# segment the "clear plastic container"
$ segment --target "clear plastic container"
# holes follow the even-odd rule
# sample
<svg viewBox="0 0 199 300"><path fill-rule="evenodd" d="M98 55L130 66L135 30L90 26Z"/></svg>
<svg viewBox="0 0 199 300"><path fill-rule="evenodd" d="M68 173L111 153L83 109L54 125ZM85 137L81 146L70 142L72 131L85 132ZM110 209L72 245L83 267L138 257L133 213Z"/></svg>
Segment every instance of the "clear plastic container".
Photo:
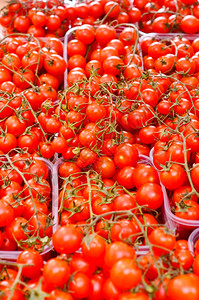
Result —
<svg viewBox="0 0 199 300"><path fill-rule="evenodd" d="M149 33L144 33L143 31L143 35L146 36L150 36L154 38L154 39L163 40L169 39L171 42L171 38L178 36L183 37L185 37L190 40L193 40L199 37L199 34L194 34L178 33L157 33L153 32Z"/></svg>
<svg viewBox="0 0 199 300"><path fill-rule="evenodd" d="M149 247L147 245L144 245L136 247L136 253L138 256L145 255L149 252ZM138 163L140 164L142 163L147 164L153 166L153 165L149 157L142 155L141 156L140 154ZM60 158L56 161L55 166L57 170L57 174L58 173L60 165L66 161L62 158ZM167 219L165 216L164 209L164 205L161 209L163 220L163 222L167 223L168 220ZM59 184L59 178L58 180L58 186ZM164 194L164 189L163 192Z"/></svg>
<svg viewBox="0 0 199 300"><path fill-rule="evenodd" d="M6 36L7 35L6 30L6 28L0 25L0 39ZM72 0L71 1L69 0L62 0L62 4L66 5L67 6L74 6L74 2L76 1ZM44 3L45 1L45 8L43 9L47 9L47 4L48 0L43 0ZM63 43L64 39L64 35L63 37L59 37L59 38ZM9 3L5 2L4 5L1 6L4 7ZM23 4L24 4L25 1L17 1L19 2ZM37 2L37 0L34 0L33 3L33 8L34 6L34 2ZM39 36L38 38L40 38Z"/></svg>
<svg viewBox="0 0 199 300"><path fill-rule="evenodd" d="M167 222L169 229L174 230L177 235L178 238L188 238L188 237L193 230L199 227L199 220L188 220L177 217L172 211L170 203L166 189L162 184L160 181L160 185L161 184L164 196L164 212L165 216L164 216ZM153 164L153 159L154 149L153 147L150 152L150 159ZM159 170L153 165L155 167L159 174Z"/></svg>
<svg viewBox="0 0 199 300"><path fill-rule="evenodd" d="M50 37L34 37L31 35L27 36L27 34L24 34L24 37L22 32L20 35L19 33L19 37L24 38L24 42L34 41L36 40L41 41L45 43L49 40ZM3 31L2 27L0 25L0 44L3 44L10 40L18 35L16 33L10 34L9 37L6 36ZM58 39L62 42L63 46L63 50L64 48L64 37Z"/></svg>
<svg viewBox="0 0 199 300"><path fill-rule="evenodd" d="M64 42L64 47L63 56L66 62L68 62L67 47L68 42L73 39L74 39L74 35L75 31L81 26L77 26L68 30L66 34L65 33ZM117 35L119 35L125 27L126 28L133 26L130 24L125 25L127 26L118 26L116 29ZM67 81L68 71L67 68L64 74L64 88L65 90L68 86ZM142 52L141 50L139 41L138 40L137 48L142 61L142 65L141 67L143 70L143 61ZM139 34L140 36L140 31ZM141 34L143 34L142 32Z"/></svg>
<svg viewBox="0 0 199 300"><path fill-rule="evenodd" d="M190 41L192 41L196 39L197 38L199 38L199 34L194 34L176 33L146 33L139 31L141 33L140 36L140 44L144 39L144 38L148 37L152 37L155 41L165 41L172 42L172 39L176 37L182 37L186 38ZM142 53L142 50L141 51ZM143 53L142 54L143 56Z"/></svg>
<svg viewBox="0 0 199 300"><path fill-rule="evenodd" d="M199 228L198 228L194 230L190 235L188 239L188 245L189 249L194 256L195 245L197 241L199 238Z"/></svg>
<svg viewBox="0 0 199 300"><path fill-rule="evenodd" d="M149 157L153 163L154 148L154 147L150 150ZM155 166L154 167L155 169Z"/></svg>
<svg viewBox="0 0 199 300"><path fill-rule="evenodd" d="M51 186L52 206L52 215L53 221L52 232L53 234L56 230L58 226L58 179L57 168L49 161L45 159L41 158L35 158L35 159L41 160L45 163L48 168L49 174L47 180L50 184ZM1 251L0 249L0 259L11 260L17 260L18 256L22 251L21 250L13 251ZM41 255L47 254L52 248L52 242L50 242L49 245L45 246L44 250L41 253Z"/></svg>

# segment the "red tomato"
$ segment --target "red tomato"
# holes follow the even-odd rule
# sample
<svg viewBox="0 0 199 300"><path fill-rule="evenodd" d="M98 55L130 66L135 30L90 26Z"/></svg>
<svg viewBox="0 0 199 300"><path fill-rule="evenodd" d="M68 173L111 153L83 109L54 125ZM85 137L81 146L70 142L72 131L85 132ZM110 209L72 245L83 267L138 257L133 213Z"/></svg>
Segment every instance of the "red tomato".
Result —
<svg viewBox="0 0 199 300"><path fill-rule="evenodd" d="M132 247L125 243L121 241L116 241L106 246L105 259L105 265L109 268L111 268L116 262L122 260L120 259L127 258L134 259L135 257L135 251Z"/></svg>
<svg viewBox="0 0 199 300"><path fill-rule="evenodd" d="M160 185L159 185L155 183L146 183L140 187L137 192L136 196L136 200L138 204L142 206L143 205L151 209L157 210L156 209L160 208L164 201L163 193L161 188Z"/></svg>
<svg viewBox="0 0 199 300"><path fill-rule="evenodd" d="M58 253L62 253L69 254L74 252L79 249L82 239L82 235L79 229L75 228L74 225L68 225L60 227L55 233L54 233L52 238L53 242L53 245L55 249Z"/></svg>
<svg viewBox="0 0 199 300"><path fill-rule="evenodd" d="M20 253L17 259L17 263L20 264L29 264L33 266L31 266L23 267L22 271L22 275L28 278L36 278L41 274L41 270L43 267L43 260L41 256L36 250L28 249L29 250L25 250Z"/></svg>
<svg viewBox="0 0 199 300"><path fill-rule="evenodd" d="M186 274L184 275L179 275L170 280L167 287L167 292L168 296L167 296L169 300L173 300L177 298L178 297L180 297L180 299L194 300L198 299L199 295L199 291L198 284L199 277L195 275L191 274Z"/></svg>
<svg viewBox="0 0 199 300"><path fill-rule="evenodd" d="M175 211L175 215L180 218L190 220L199 220L199 204L194 201L190 200L181 200L180 204L179 202L179 206Z"/></svg>
<svg viewBox="0 0 199 300"><path fill-rule="evenodd" d="M150 165L142 164L138 164L134 171L133 177L133 181L136 187L139 188L146 183L154 183L159 184L159 179L157 171L151 166Z"/></svg>
<svg viewBox="0 0 199 300"><path fill-rule="evenodd" d="M127 167L125 166L130 166L135 167L137 163L138 159L138 152L136 148L131 144L127 143L123 143L118 146L114 155L114 161L116 166L120 168Z"/></svg>
<svg viewBox="0 0 199 300"><path fill-rule="evenodd" d="M88 236L88 242L85 240L82 244L82 250L84 257L88 259L89 260L94 260L97 264L98 260L102 260L104 257L106 248L106 244L103 238L97 235L90 235L92 236Z"/></svg>
<svg viewBox="0 0 199 300"><path fill-rule="evenodd" d="M184 185L186 181L186 174L182 166L181 166L177 164L172 164L168 171L161 171L160 174L160 179L162 183L167 189L172 191Z"/></svg>
<svg viewBox="0 0 199 300"><path fill-rule="evenodd" d="M51 286L51 289L58 288L63 288L66 283L67 285L68 280L70 276L70 269L67 262L58 258L53 258L49 260L48 261L44 266L43 273L44 280L45 280L47 284Z"/></svg>
<svg viewBox="0 0 199 300"><path fill-rule="evenodd" d="M60 55L56 54L52 54L48 56L44 59L44 66L47 72L51 74L52 75L56 76L62 74L63 74L66 69L67 65L65 61Z"/></svg>
<svg viewBox="0 0 199 300"><path fill-rule="evenodd" d="M132 287L136 287L141 281L142 277L142 272L137 266L134 260L129 258L123 258L118 261L112 266L110 274L110 278L115 286L121 290L126 291L132 288Z"/></svg>
<svg viewBox="0 0 199 300"><path fill-rule="evenodd" d="M102 179L110 178L114 176L115 172L115 165L113 161L110 157L106 156L102 156L102 157L97 158L95 162L94 161L94 166L93 166L95 171L101 175Z"/></svg>
<svg viewBox="0 0 199 300"><path fill-rule="evenodd" d="M154 252L159 256L163 255L167 253L168 253L174 249L176 241L176 237L171 234L167 233L167 232L164 227L161 227L154 229L151 233L148 238L149 238L150 243L154 245L153 248Z"/></svg>
<svg viewBox="0 0 199 300"><path fill-rule="evenodd" d="M0 226L3 227L8 225L13 221L14 217L14 211L11 205L9 205L6 201L0 200Z"/></svg>
<svg viewBox="0 0 199 300"><path fill-rule="evenodd" d="M89 295L91 291L91 283L90 278L86 275L80 272L74 274L72 279L69 284L69 288L71 292L71 293L76 299L80 299L87 298Z"/></svg>

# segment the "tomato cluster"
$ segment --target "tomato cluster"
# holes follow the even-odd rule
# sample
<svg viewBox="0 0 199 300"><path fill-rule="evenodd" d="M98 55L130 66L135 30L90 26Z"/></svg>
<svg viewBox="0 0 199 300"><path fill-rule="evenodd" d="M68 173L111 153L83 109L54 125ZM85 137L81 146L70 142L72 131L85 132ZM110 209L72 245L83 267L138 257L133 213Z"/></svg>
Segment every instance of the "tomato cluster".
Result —
<svg viewBox="0 0 199 300"><path fill-rule="evenodd" d="M140 69L142 62L138 52L136 55L138 35L137 29L133 26L130 27L126 26L121 32L121 27L117 28L105 25L99 25L96 29L90 25L84 25L75 30L75 39L70 39L67 44L68 64L68 69L69 73L67 79L68 86L73 85L78 80L82 79L86 76L87 78L91 77L98 76L92 84L95 88L91 93L92 96L99 91L99 84L107 82L113 82L118 83L117 77L121 77L122 73L127 81L128 80L133 79L141 75ZM90 47L90 51L86 53L88 47ZM87 59L83 58L87 53Z"/></svg>
<svg viewBox="0 0 199 300"><path fill-rule="evenodd" d="M151 166L145 163L136 164L136 149L132 152L133 160L125 162L125 166L121 166L118 171L116 179L120 186L115 184L114 181L107 177L114 177L115 168L114 163L117 166L121 161L117 158L123 156L128 156L128 148L133 148L131 144L126 143L119 146L113 161L110 156L104 156L98 159L94 163L94 171L81 172L81 168L73 163L65 162L63 163L59 162L59 170L61 190L59 196L59 209L61 225L74 224L89 227L93 226L96 232L105 239L114 241L127 240L133 244L139 241L141 245L142 231L141 226L149 226L152 228L158 224L157 218L150 214L151 210L160 210L163 203L163 194L159 182L157 171ZM148 235L151 231L148 227L147 231ZM145 243L145 239L143 239L143 246ZM125 216L129 216L129 221ZM128 190L132 191L130 194ZM144 210L142 213L142 206Z"/></svg>
<svg viewBox="0 0 199 300"><path fill-rule="evenodd" d="M26 33L39 37L50 36L63 37L69 28L85 24L90 24L90 25L113 21L118 24L139 22L139 28L144 32L156 32L160 33L177 32L184 32L190 34L194 34L199 32L199 5L197 1L191 0L176 1L170 0L165 0L148 2L147 0L137 0L133 2L129 0L123 0L119 1L113 0L77 1L74 3L69 1L65 3L59 0L51 0L46 3L40 0L36 1L29 0L22 3L15 1L5 6L1 13L0 24L6 29L6 33L9 34L13 32Z"/></svg>
<svg viewBox="0 0 199 300"><path fill-rule="evenodd" d="M198 122L198 97L197 93L198 79L198 50L197 48L198 38L186 36L181 37L177 36L173 37L169 40L165 37L155 38L149 36L143 38L141 42L141 46L143 53L144 66L148 73L153 72L153 77L157 79L160 73L168 75L163 77L170 81L170 87L165 90L156 106L157 114L162 119L162 123L159 127L149 126L154 143L154 150L153 161L156 168L160 170L160 179L162 183L169 191L170 205L171 210L177 218L173 218L176 222L177 227L180 223L180 219L191 221L191 222L182 223L181 227L184 229L188 228L190 230L197 226L199 208L198 203L198 182L197 178L198 170L198 160L199 142L197 134Z"/></svg>
<svg viewBox="0 0 199 300"><path fill-rule="evenodd" d="M56 38L49 38L45 41L38 40L34 38L27 38L19 36L7 38L0 48L1 57L0 80L0 92L1 96L0 103L1 132L0 143L0 152L7 153L17 147L22 148L27 147L30 154L37 150L39 144L44 137L40 126L37 119L38 113L42 106L44 111L50 103L54 103L58 97L58 90L63 81L63 75L67 65L62 56L63 50L62 42Z"/></svg>
<svg viewBox="0 0 199 300"><path fill-rule="evenodd" d="M133 3L135 7L141 11L141 17L139 26L141 30L147 33L154 32L160 33L179 32L183 32L189 34L194 34L199 32L199 6L198 1L192 0L176 0L178 1L168 0L152 1L148 2L147 0L135 0Z"/></svg>
<svg viewBox="0 0 199 300"><path fill-rule="evenodd" d="M0 225L1 229L0 234L0 251L12 251L34 247L41 251L42 251L45 246L49 244L52 233L52 227L53 223L52 216L52 208L50 172L53 170L48 168L45 161L33 157L26 152L23 153L17 152L11 158L7 155L5 156L1 156L0 186Z"/></svg>
<svg viewBox="0 0 199 300"><path fill-rule="evenodd" d="M83 237L82 229L69 224L61 227L53 234L53 245L59 256L50 259L44 264L42 257L37 251L30 249L25 250L19 255L16 263L9 263L6 269L2 266L1 273L3 279L0 284L3 299L7 299L11 295L17 299L25 299L25 297L44 297L51 300L60 299L116 299L122 300L131 299L168 299L173 300L177 292L182 298L188 293L194 299L198 299L198 257L198 253L194 259L188 248L188 244L186 240L182 240L176 241L175 237L169 233L162 227L153 229L149 235L149 239L153 246L152 250L155 257L155 262L152 255L148 254L139 257L131 246L122 241L116 241L109 244L101 237L96 234L90 234ZM169 272L175 272L181 266L183 270L188 271L193 264L193 273L187 273L178 275L171 279L166 275L169 275L167 267L169 263ZM17 284L14 289L12 286L16 280L21 282L25 281L25 284ZM145 287L151 285L150 291L146 292ZM160 279L160 274L165 276L162 282ZM81 246L81 252L74 252L80 248Z"/></svg>
<svg viewBox="0 0 199 300"><path fill-rule="evenodd" d="M65 3L59 0L52 0L45 2L39 0L37 1L27 0L23 3L16 1L12 2L3 8L0 17L0 25L4 27L7 35L14 32L27 33L37 37L63 37L69 28L79 25L86 24L93 24L97 22L101 22L108 21L108 22L115 21L119 24L126 23L134 23L139 21L141 17L141 13L139 9L133 7L130 0L114 1L91 1L78 3L74 5L69 1Z"/></svg>
<svg viewBox="0 0 199 300"><path fill-rule="evenodd" d="M3 8L1 14L0 23L6 30L6 35L14 32L27 33L37 37L51 36L54 37L63 37L65 33L69 28L70 12L70 8L61 1L57 0L51 0L46 3L42 1L24 1L23 3L18 1L14 1Z"/></svg>
<svg viewBox="0 0 199 300"><path fill-rule="evenodd" d="M73 7L73 11L71 7L70 16L72 20L71 25L74 26L85 24L89 24L92 25L99 22L111 22L113 21L119 24L128 23L134 23L139 21L141 17L141 13L139 9L135 8L130 0L112 1L103 0L101 1L96 0L94 1L88 0L90 1L75 1L75 5Z"/></svg>
<svg viewBox="0 0 199 300"><path fill-rule="evenodd" d="M192 250L189 235L199 225L199 99L198 95L199 77L199 41L196 35L181 35L169 32L195 33L199 31L198 3L191 0L150 2L143 0L135 0L133 4L128 0L117 1L101 0L65 4L58 0L45 1L10 2L1 12L0 23L6 30L7 35L0 43L0 248L0 258L11 258L13 262L0 260L0 298L4 300L45 299L55 300L66 299L125 300L129 299L150 300L199 299L199 247L198 240ZM64 35L69 27L64 43L58 38ZM142 32L157 32L162 34L144 34ZM139 29L132 23L139 22Z"/></svg>
<svg viewBox="0 0 199 300"><path fill-rule="evenodd" d="M197 78L198 70L198 58L199 42L198 38L193 39L191 40L187 37L178 37L180 36L172 37L171 35L171 40L168 40L167 37L163 37L158 40L155 35L154 37L148 37L144 38L141 42L141 46L144 54L144 67L147 69L154 69L159 72L166 74L170 74L178 71L178 75L177 79L181 80L189 89L194 86L197 87L198 82ZM191 77L188 75L192 75Z"/></svg>

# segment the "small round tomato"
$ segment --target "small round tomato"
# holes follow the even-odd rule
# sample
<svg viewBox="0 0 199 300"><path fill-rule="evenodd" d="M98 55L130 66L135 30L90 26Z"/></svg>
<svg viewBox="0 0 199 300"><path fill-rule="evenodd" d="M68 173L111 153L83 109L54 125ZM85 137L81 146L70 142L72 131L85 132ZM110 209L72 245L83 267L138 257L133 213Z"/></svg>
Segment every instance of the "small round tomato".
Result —
<svg viewBox="0 0 199 300"><path fill-rule="evenodd" d="M136 204L136 193L132 193L131 196L127 194L124 194L119 196L114 199L113 205L113 209L114 211L127 210L134 209L133 212L135 212Z"/></svg>
<svg viewBox="0 0 199 300"><path fill-rule="evenodd" d="M141 282L142 278L142 272L138 267L133 259L127 258L122 258L113 265L110 272L110 278L116 287L123 291L126 291L134 287L135 287Z"/></svg>
<svg viewBox="0 0 199 300"><path fill-rule="evenodd" d="M28 17L24 16L18 16L14 21L14 28L18 31L23 33L27 32L28 29L30 25L30 21Z"/></svg>
<svg viewBox="0 0 199 300"><path fill-rule="evenodd" d="M51 144L52 148L53 151L59 153L65 152L63 151L66 149L67 145L67 141L62 137L55 137L52 142Z"/></svg>
<svg viewBox="0 0 199 300"><path fill-rule="evenodd" d="M199 204L197 202L190 200L181 200L178 206L175 210L175 215L180 218L190 220L199 220Z"/></svg>
<svg viewBox="0 0 199 300"><path fill-rule="evenodd" d="M167 189L172 191L180 187L185 184L187 177L186 178L186 173L184 169L181 165L176 164L172 164L169 169L168 171L161 171L160 174L160 179L162 183Z"/></svg>
<svg viewBox="0 0 199 300"><path fill-rule="evenodd" d="M85 274L90 277L93 273L94 274L97 268L95 262L90 263L92 262L89 259L85 258L83 254L81 253L75 252L77 253L74 253L71 260L69 265L70 267L71 273L80 272Z"/></svg>
<svg viewBox="0 0 199 300"><path fill-rule="evenodd" d="M5 134L4 136L0 136L0 149L3 153L7 153L11 150L12 150L17 147L17 141L16 137L12 134L10 133Z"/></svg>
<svg viewBox="0 0 199 300"><path fill-rule="evenodd" d="M103 119L106 115L106 111L105 107L101 104L97 103L93 102L95 103L92 103L87 106L86 113L87 116L91 122L96 122Z"/></svg>
<svg viewBox="0 0 199 300"><path fill-rule="evenodd" d="M194 261L193 256L189 250L180 249L176 249L173 254L173 255L170 256L171 260L171 264L176 268L179 268L181 266L184 270L188 270L192 266L193 262ZM176 261L177 259L177 263Z"/></svg>
<svg viewBox="0 0 199 300"><path fill-rule="evenodd" d="M76 30L75 35L76 39L82 42L87 45L91 44L94 41L95 37L95 31L93 27L93 26L86 24L84 25L83 25Z"/></svg>
<svg viewBox="0 0 199 300"><path fill-rule="evenodd" d="M74 252L78 250L80 246L82 239L82 235L79 229L75 228L74 225L66 225L56 229L58 230L54 233L52 237L53 245L56 251L59 253L69 254Z"/></svg>
<svg viewBox="0 0 199 300"><path fill-rule="evenodd" d="M27 249L29 250L25 250L20 253L17 259L17 263L20 264L29 264L33 266L24 266L22 270L22 275L28 278L34 278L38 277L41 273L41 269L43 268L43 260L41 256L37 251L32 249Z"/></svg>
<svg viewBox="0 0 199 300"><path fill-rule="evenodd" d="M64 73L66 69L67 65L65 61L60 55L56 54L52 54L48 56L44 59L44 66L47 72L51 74L52 75L57 76Z"/></svg>
<svg viewBox="0 0 199 300"><path fill-rule="evenodd" d="M154 183L158 184L159 183L159 179L157 171L151 166L150 165L142 164L137 164L139 165L135 168L133 177L133 181L135 185L138 189L143 185L146 183Z"/></svg>
<svg viewBox="0 0 199 300"><path fill-rule="evenodd" d="M118 241L122 240L125 241L129 240L133 243L136 239L137 236L135 235L138 233L138 229L137 224L134 223L128 220L122 219L116 223L115 222L111 228L110 235L112 241Z"/></svg>
<svg viewBox="0 0 199 300"><path fill-rule="evenodd" d="M197 202L198 200L198 198L196 194L192 194L192 190L191 186L187 185L183 186L179 187L181 188L175 189L175 190L173 194L173 200L174 204L178 203L182 200L191 200Z"/></svg>
<svg viewBox="0 0 199 300"><path fill-rule="evenodd" d="M106 59L105 60L103 63L103 68L105 73L108 73L112 75L120 75L120 74L123 69L124 64L122 60L123 59L121 59L117 56L111 56Z"/></svg>
<svg viewBox="0 0 199 300"><path fill-rule="evenodd" d="M98 259L100 260L104 258L106 248L106 244L103 238L97 235L91 236L93 235L89 236L88 237L88 242L86 238L85 238L82 244L82 250L84 257L85 257L89 260L96 260L96 263Z"/></svg>
<svg viewBox="0 0 199 300"><path fill-rule="evenodd" d="M47 18L44 12L40 11L36 11L35 14L34 13L31 19L31 20L33 24L33 25L41 27L44 27L46 25L47 19Z"/></svg>
<svg viewBox="0 0 199 300"><path fill-rule="evenodd" d="M49 30L56 31L61 25L61 21L59 17L59 16L51 14L51 15L48 16L46 22L46 26L47 26Z"/></svg>
<svg viewBox="0 0 199 300"><path fill-rule="evenodd" d="M117 148L114 156L114 160L115 164L118 168L122 168L128 166L130 166L135 167L137 163L138 159L138 152L136 148L132 144L126 143L121 143Z"/></svg>
<svg viewBox="0 0 199 300"><path fill-rule="evenodd" d="M178 298L180 299L184 299L197 300L199 296L199 291L198 282L199 278L197 275L191 274L186 274L182 275L179 275L175 277L168 282L167 291L167 296L169 300L174 300Z"/></svg>
<svg viewBox="0 0 199 300"><path fill-rule="evenodd" d="M193 34L199 31L199 21L196 17L191 15L188 15L184 17L181 22L181 27L184 32L189 34Z"/></svg>
<svg viewBox="0 0 199 300"><path fill-rule="evenodd" d="M18 146L22 149L27 149L29 153L33 153L37 148L39 143L38 137L34 132L30 132L30 134L26 134L19 136L18 141Z"/></svg>
<svg viewBox="0 0 199 300"><path fill-rule="evenodd" d="M103 45L107 45L112 39L116 39L116 32L115 28L103 24L103 25L98 26L96 30L96 39L99 43Z"/></svg>
<svg viewBox="0 0 199 300"><path fill-rule="evenodd" d="M29 88L33 83L35 79L35 76L32 70L25 68L27 69L25 69L19 68L16 74L15 72L13 75L13 81L15 85L23 90Z"/></svg>
<svg viewBox="0 0 199 300"><path fill-rule="evenodd" d="M166 254L173 250L175 246L176 240L175 236L174 236L168 232L167 232L166 228L162 227L160 227L155 229L154 229L148 237L149 241L153 246L153 250L158 256Z"/></svg>
<svg viewBox="0 0 199 300"><path fill-rule="evenodd" d="M134 259L135 257L135 249L130 246L127 244L121 241L116 241L106 246L105 259L105 265L109 268L111 268L115 263L123 258L129 258Z"/></svg>
<svg viewBox="0 0 199 300"><path fill-rule="evenodd" d="M51 285L51 289L56 288L63 288L66 283L67 285L68 280L70 276L70 269L67 262L58 258L53 258L49 260L48 261L44 266L43 273L43 275L44 279L48 285Z"/></svg>
<svg viewBox="0 0 199 300"><path fill-rule="evenodd" d="M21 65L20 58L18 57L19 56L13 53L9 53L5 55L4 56L2 60L2 64L9 68L13 70L17 70L20 66Z"/></svg>
<svg viewBox="0 0 199 300"><path fill-rule="evenodd" d="M71 293L75 298L76 299L80 299L87 298L89 295L91 291L91 283L90 278L86 275L80 272L79 272L75 274L74 274L72 279L69 284L69 289L71 292Z"/></svg>
<svg viewBox="0 0 199 300"><path fill-rule="evenodd" d="M15 241L26 240L27 238L27 237L24 231L22 226L28 225L26 224L28 223L27 219L26 219L22 217L16 217L12 222L7 225L6 229L6 233L8 237L9 238Z"/></svg>
<svg viewBox="0 0 199 300"><path fill-rule="evenodd" d="M113 161L110 157L106 156L102 156L102 157L97 158L95 162L94 161L94 166L93 166L95 171L101 175L102 179L110 178L114 176L115 172L115 165Z"/></svg>
<svg viewBox="0 0 199 300"><path fill-rule="evenodd" d="M6 201L0 200L0 226L3 227L8 225L13 221L14 217L14 210L11 205L9 205Z"/></svg>
<svg viewBox="0 0 199 300"><path fill-rule="evenodd" d="M75 163L71 162L65 162L60 166L59 171L59 175L62 177L67 177L71 175L72 174L79 173L81 170L80 169Z"/></svg>
<svg viewBox="0 0 199 300"><path fill-rule="evenodd" d="M17 137L21 135L25 131L26 127L26 124L24 120L23 119L21 120L18 119L17 116L9 116L11 117L7 118L4 124L4 126L6 130L8 133L12 134Z"/></svg>
<svg viewBox="0 0 199 300"><path fill-rule="evenodd" d="M163 193L161 188L160 185L159 185L155 183L145 183L145 184L141 186L138 190L136 194L136 200L138 204L142 206L143 205L151 209L155 209L153 210L160 208L164 201Z"/></svg>
<svg viewBox="0 0 199 300"><path fill-rule="evenodd" d="M130 166L127 166L123 168L118 172L117 176L117 180L119 184L123 186L127 189L132 189L135 185L133 180L134 176L134 172L135 168Z"/></svg>
<svg viewBox="0 0 199 300"><path fill-rule="evenodd" d="M77 54L84 56L85 56L86 52L86 47L84 43L79 40L74 39L70 41L69 41L67 45L67 53L69 57L70 57Z"/></svg>

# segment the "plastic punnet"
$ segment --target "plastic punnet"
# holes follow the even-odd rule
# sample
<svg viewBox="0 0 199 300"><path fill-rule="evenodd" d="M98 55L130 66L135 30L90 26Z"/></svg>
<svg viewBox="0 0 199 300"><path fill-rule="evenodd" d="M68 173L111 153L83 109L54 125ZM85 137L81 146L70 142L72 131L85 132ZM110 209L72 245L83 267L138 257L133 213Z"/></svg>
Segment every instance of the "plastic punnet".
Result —
<svg viewBox="0 0 199 300"><path fill-rule="evenodd" d="M63 56L66 62L67 63L68 63L67 46L68 42L74 39L74 34L77 29L82 26L76 26L78 27L74 27L70 29L69 29L65 35L64 40L64 47ZM117 36L121 33L124 28L127 28L132 26L131 24L127 24L124 26L119 26L116 28ZM67 68L64 74L64 89L66 89L68 87L67 80L68 73L68 69ZM139 55L141 58L142 64L141 68L143 69L143 61L142 52L140 46L139 39L138 41L137 47L138 49ZM140 36L140 32L138 32L139 34ZM142 31L141 34L142 35L143 35Z"/></svg>
<svg viewBox="0 0 199 300"><path fill-rule="evenodd" d="M58 175L56 170L57 170L51 162L45 159L41 158L34 158L40 160L41 160L45 163L48 168L49 174L47 180L50 183L51 187L52 207L52 215L53 221L52 232L53 234L56 230L58 226ZM18 256L22 251L23 250L11 251L1 251L0 249L0 259L11 260L17 260ZM52 248L52 244L50 241L49 245L45 246L43 252L42 250L41 255L43 255L49 252Z"/></svg>
<svg viewBox="0 0 199 300"><path fill-rule="evenodd" d="M145 255L149 252L149 246L147 245L136 246L136 253L138 256ZM147 164L153 166L152 162L149 157L148 157L144 155L140 155L139 158L138 164L142 164L140 163ZM56 161L55 165L56 171L58 174L59 167L66 161L62 158L60 158ZM163 220L166 224L168 222L167 218L165 218L164 207L164 205L161 209L161 211L163 216ZM58 181L59 186L60 186L59 182L59 178ZM163 195L164 193L164 189L163 190ZM165 187L161 187L163 188Z"/></svg>
<svg viewBox="0 0 199 300"><path fill-rule="evenodd" d="M165 40L172 43L172 39L176 37L183 37L191 41L196 40L194 39L199 38L199 34L194 34L176 33L144 33L139 31L140 33L140 40L139 38L140 43L147 37L151 37L155 40L153 41L165 41ZM142 49L141 51L141 52L143 56Z"/></svg>
<svg viewBox="0 0 199 300"><path fill-rule="evenodd" d="M188 220L177 217L172 211L172 209L166 189L162 183L160 181L160 185L161 184L164 196L164 217L168 225L169 229L174 230L175 232L178 236L178 238L188 238L188 237L193 230L199 227L199 220ZM153 159L154 149L153 147L150 152L150 158L152 163L153 163ZM153 165L153 166L158 172L159 175L160 171Z"/></svg>
<svg viewBox="0 0 199 300"><path fill-rule="evenodd" d="M199 238L199 228L198 228L194 230L190 235L188 239L188 245L189 249L194 256L194 251L195 245L197 241Z"/></svg>
<svg viewBox="0 0 199 300"><path fill-rule="evenodd" d="M63 0L62 3L63 4L67 6L73 6L75 5L75 1L73 0ZM6 28L0 25L0 39L6 36L7 35L6 32ZM47 4L48 0L43 0L44 3L45 1L45 9L47 8ZM63 43L64 41L64 36L62 37L58 37ZM33 3L33 8L34 6L34 1L36 4L37 0L34 0ZM24 4L24 1L17 1L19 2L23 4ZM45 37L36 37L38 38L42 38L42 39L44 38L45 40ZM5 3L5 7L7 5L6 1Z"/></svg>

